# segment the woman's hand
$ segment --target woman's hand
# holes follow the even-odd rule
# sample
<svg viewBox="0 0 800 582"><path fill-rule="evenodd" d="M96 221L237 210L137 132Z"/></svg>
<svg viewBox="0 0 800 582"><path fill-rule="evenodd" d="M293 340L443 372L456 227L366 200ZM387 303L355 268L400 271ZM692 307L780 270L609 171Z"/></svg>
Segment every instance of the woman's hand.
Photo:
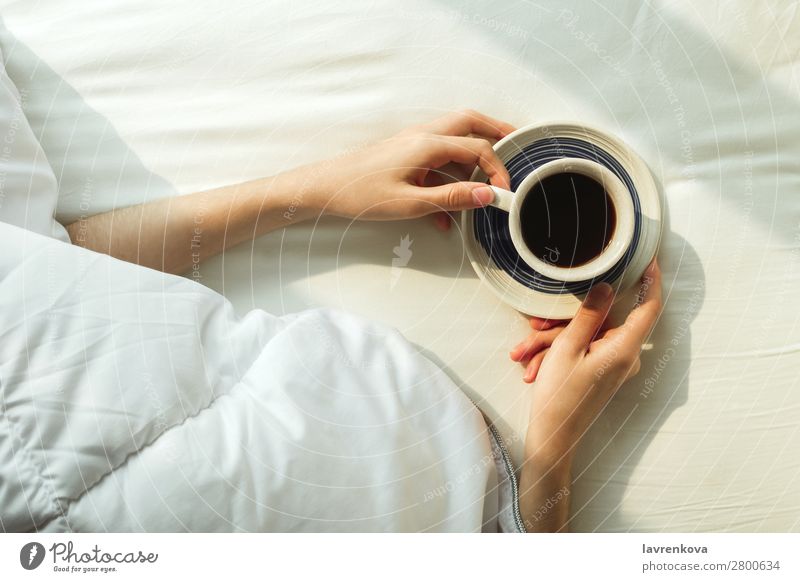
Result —
<svg viewBox="0 0 800 582"><path fill-rule="evenodd" d="M569 321L563 320L549 320L536 317L532 317L529 321L532 331L527 338L515 346L509 354L511 359L522 364L525 369L523 376L523 382L530 383L534 381L542 362L554 340L562 333Z"/></svg>
<svg viewBox="0 0 800 582"><path fill-rule="evenodd" d="M538 371L525 446L525 464L521 473L521 506L530 531L559 531L567 524L569 490L572 460L578 443L623 383L639 371L641 347L653 328L661 309L661 274L655 259L643 275L638 304L620 327L603 331L602 327L612 303L612 288L606 284L596 285L590 292L576 316L552 341L546 356L542 359ZM558 494L559 503L553 503L553 497Z"/></svg>
<svg viewBox="0 0 800 582"><path fill-rule="evenodd" d="M67 231L75 244L128 261L172 273L194 272L202 261L230 247L271 231L327 214L356 219L389 220L412 218L438 212L437 222L444 230L451 225L445 212L484 206L493 201L493 191L484 184L468 182L444 183L467 176L479 165L495 185L508 189L508 173L490 145L514 130L512 126L469 110L443 117L428 124L408 129L396 136L357 152L266 178L110 211L68 224Z"/></svg>
<svg viewBox="0 0 800 582"><path fill-rule="evenodd" d="M427 124L410 128L395 136L361 150L322 163L327 167L323 172L313 165L296 171L318 175L309 186L311 202L320 213L355 219L372 220L391 220L415 218L430 214L482 207L493 201L494 193L483 183L453 181L468 176L477 165L488 175L491 184L508 189L510 185L508 172L492 148L491 144L515 130L511 125L470 110L448 115ZM436 222L443 227L450 224L446 215L439 215Z"/></svg>

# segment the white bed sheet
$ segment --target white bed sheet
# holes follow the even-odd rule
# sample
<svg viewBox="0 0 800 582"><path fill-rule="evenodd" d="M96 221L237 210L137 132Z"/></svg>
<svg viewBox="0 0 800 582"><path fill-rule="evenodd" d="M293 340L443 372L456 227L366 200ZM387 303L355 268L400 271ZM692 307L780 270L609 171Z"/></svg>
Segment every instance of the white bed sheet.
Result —
<svg viewBox="0 0 800 582"><path fill-rule="evenodd" d="M455 108L472 107L519 125L549 119L582 119L623 137L645 158L663 189L667 203L661 262L665 277L665 309L638 377L624 388L588 436L575 473L572 529L579 531L800 531L800 409L796 371L800 362L800 195L800 86L800 21L796 3L692 2L508 2L437 0L345 2L150 1L2 2L5 29L0 39L10 77L29 92L25 109L60 180L59 216L64 222L113 207L252 178L331 155ZM258 306L278 315L312 306L336 306L395 326L449 371L513 441L519 459L530 392L505 354L526 331L525 319L497 301L471 271L456 231L443 237L426 221L376 225L326 221L269 235L202 265L202 282L224 293L241 313ZM394 249L407 234L413 241L407 266L393 266Z"/></svg>

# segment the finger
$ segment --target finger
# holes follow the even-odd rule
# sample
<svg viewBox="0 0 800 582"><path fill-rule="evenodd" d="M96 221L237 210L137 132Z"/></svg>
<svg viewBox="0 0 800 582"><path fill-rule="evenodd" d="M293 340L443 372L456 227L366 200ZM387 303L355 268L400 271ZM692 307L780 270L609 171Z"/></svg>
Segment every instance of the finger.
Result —
<svg viewBox="0 0 800 582"><path fill-rule="evenodd" d="M626 373L625 380L626 381L632 378L638 374L641 368L641 360L637 357L634 361L633 365L630 366Z"/></svg>
<svg viewBox="0 0 800 582"><path fill-rule="evenodd" d="M543 331L559 325L566 325L568 322L568 320L564 320L548 319L536 317L532 317L529 319L529 323L532 329L540 331Z"/></svg>
<svg viewBox="0 0 800 582"><path fill-rule="evenodd" d="M605 332L606 331L613 329L612 322L608 315L601 325L601 331Z"/></svg>
<svg viewBox="0 0 800 582"><path fill-rule="evenodd" d="M490 144L485 139L456 136L431 136L428 145L425 162L432 168L438 168L452 162L477 166L485 173L493 185L506 189L510 188L510 178L507 170Z"/></svg>
<svg viewBox="0 0 800 582"><path fill-rule="evenodd" d="M494 198L494 193L486 184L470 182L457 182L436 187L428 188L415 187L409 192L408 196L425 202L431 209L427 212L444 211L456 211L484 207L491 203Z"/></svg>
<svg viewBox="0 0 800 582"><path fill-rule="evenodd" d="M553 326L553 322L547 319L535 317L531 317L529 320L529 324L533 330L542 331L549 329Z"/></svg>
<svg viewBox="0 0 800 582"><path fill-rule="evenodd" d="M622 327L626 342L639 349L645 341L655 325L662 306L661 272L655 257L642 276L638 305L631 311Z"/></svg>
<svg viewBox="0 0 800 582"><path fill-rule="evenodd" d="M450 163L435 169L431 169L426 176L423 186L437 186L456 181L468 181L475 168L474 165L461 164L455 163Z"/></svg>
<svg viewBox="0 0 800 582"><path fill-rule="evenodd" d="M451 219L450 215L446 212L437 212L433 215L434 217L434 223L437 229L443 232L449 231L451 227Z"/></svg>
<svg viewBox="0 0 800 582"><path fill-rule="evenodd" d="M593 338L600 328L611 306L613 299L613 290L606 282L594 285L587 295L577 314L567 326L563 333L561 342L572 349L577 353L585 352Z"/></svg>
<svg viewBox="0 0 800 582"><path fill-rule="evenodd" d="M513 361L521 361L532 358L534 355L542 350L551 346L554 340L565 328L559 327L543 331L535 332L512 349L509 355Z"/></svg>
<svg viewBox="0 0 800 582"><path fill-rule="evenodd" d="M423 127L429 131L440 135L461 136L473 134L492 139L501 139L516 130L513 126L505 122L495 119L473 110L464 110L457 112L451 113L433 121Z"/></svg>
<svg viewBox="0 0 800 582"><path fill-rule="evenodd" d="M446 166L448 169L448 173L454 180L461 181L469 180L476 167L471 164L458 164L454 163L450 166Z"/></svg>
<svg viewBox="0 0 800 582"><path fill-rule="evenodd" d="M529 362L523 375L523 381L527 383L532 383L536 378L543 361L549 350L549 348L536 354Z"/></svg>
<svg viewBox="0 0 800 582"><path fill-rule="evenodd" d="M448 180L446 176L437 170L432 170L427 172L421 185L424 187L435 187L440 186L447 183L452 182L452 180Z"/></svg>

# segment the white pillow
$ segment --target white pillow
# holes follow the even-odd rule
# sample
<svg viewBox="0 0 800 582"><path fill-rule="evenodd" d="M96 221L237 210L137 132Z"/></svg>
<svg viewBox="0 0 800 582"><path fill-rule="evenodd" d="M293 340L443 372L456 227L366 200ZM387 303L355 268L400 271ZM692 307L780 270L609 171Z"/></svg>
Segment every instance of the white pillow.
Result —
<svg viewBox="0 0 800 582"><path fill-rule="evenodd" d="M23 112L24 95L19 92L5 71L5 60L0 52L0 121L0 221L16 225L29 230L68 242L69 237L64 227L54 219L58 194L57 181L52 169Z"/></svg>

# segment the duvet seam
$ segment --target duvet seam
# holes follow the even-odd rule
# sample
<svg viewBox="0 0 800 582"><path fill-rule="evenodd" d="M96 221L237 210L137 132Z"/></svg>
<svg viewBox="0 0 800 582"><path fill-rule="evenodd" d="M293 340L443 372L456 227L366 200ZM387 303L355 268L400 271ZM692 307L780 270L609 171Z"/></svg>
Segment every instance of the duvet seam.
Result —
<svg viewBox="0 0 800 582"><path fill-rule="evenodd" d="M261 353L252 361L245 371L234 384L230 391L219 395L213 398L193 415L187 416L177 423L160 432L153 440L139 448L132 451L118 464L102 474L90 486L86 487L75 497L66 497L62 498L66 506L59 515L58 513L42 523L41 528L62 517L69 524L68 514L74 505L82 499L103 481L107 477L127 464L133 456L139 455L156 443L160 438L168 432L185 425L188 421L197 417L205 411L210 409L220 398L233 395L243 383L244 378L248 375L256 361L269 343L295 325L297 320L292 320L269 339L262 347ZM51 500L54 504L58 506L55 501ZM73 529L68 526L69 531Z"/></svg>
<svg viewBox="0 0 800 582"><path fill-rule="evenodd" d="M211 399L208 403L193 414L185 417L179 422L163 430L151 441L145 444L140 448L134 450L127 454L123 460L118 464L102 474L88 487L84 487L80 494L75 497L66 497L62 498L67 505L67 508L61 512L65 518L74 504L78 502L97 486L107 477L128 463L131 458L142 453L156 443L165 434L184 425L189 421L197 417L205 411L211 409L213 405L223 397L233 395L243 384L243 380L249 373L261 353L250 364L240 378L235 382L230 390ZM285 332L295 322L291 322L270 338L269 341L262 346L262 352L266 345ZM44 523L49 523L60 516L56 515Z"/></svg>
<svg viewBox="0 0 800 582"><path fill-rule="evenodd" d="M134 450L127 454L121 462L102 474L90 485L82 490L78 496L62 498L67 506L64 516L66 517L73 505L81 500L97 486L107 477L127 464L132 457L139 455L156 443L165 434L175 429L182 427L190 420L195 418L212 407L219 399L232 394L242 383L240 379L230 391L219 395L212 399L195 413L184 418L179 422L163 430L151 441L145 444L140 448ZM54 518L47 521L48 524L59 516L55 515Z"/></svg>
<svg viewBox="0 0 800 582"><path fill-rule="evenodd" d="M26 498L26 507L35 531L41 526L52 521L65 513L62 507L57 500L56 490L49 472L44 470L31 451L21 438L14 419L4 406L5 415L3 415L9 428L12 440L18 444L18 448L12 450L15 459L23 458L27 469L33 472L34 478L38 481L53 512L51 516L45 518L41 523L37 523L34 513L28 500Z"/></svg>

